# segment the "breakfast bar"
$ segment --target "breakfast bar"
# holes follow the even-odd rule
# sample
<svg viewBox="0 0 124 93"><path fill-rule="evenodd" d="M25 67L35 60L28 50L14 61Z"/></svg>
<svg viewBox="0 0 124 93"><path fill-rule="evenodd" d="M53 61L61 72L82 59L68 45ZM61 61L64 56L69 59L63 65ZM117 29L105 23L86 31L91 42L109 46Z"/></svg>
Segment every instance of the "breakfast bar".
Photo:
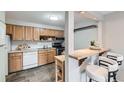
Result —
<svg viewBox="0 0 124 93"><path fill-rule="evenodd" d="M92 61L94 55L97 55L97 57L102 55L104 53L110 50L108 49L103 48L96 50L98 49L92 49L88 48L86 49L82 49L76 50L71 54L69 56L69 81L72 82L80 82L81 80L80 66L85 60L86 59L89 57L91 57L91 60L89 61ZM86 81L86 79L82 80L85 81Z"/></svg>

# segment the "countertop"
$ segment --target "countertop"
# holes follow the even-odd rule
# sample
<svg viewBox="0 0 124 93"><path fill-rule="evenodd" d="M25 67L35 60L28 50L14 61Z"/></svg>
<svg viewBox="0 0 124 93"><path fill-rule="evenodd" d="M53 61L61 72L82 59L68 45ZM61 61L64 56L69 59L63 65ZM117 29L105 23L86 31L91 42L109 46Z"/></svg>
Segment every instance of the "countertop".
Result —
<svg viewBox="0 0 124 93"><path fill-rule="evenodd" d="M46 48L48 49L41 48L37 48L33 49L35 48L30 48L30 49L18 50L14 50L7 52L9 53L13 53L24 52L24 53L27 52L34 52L47 50L52 49L56 49L54 48Z"/></svg>
<svg viewBox="0 0 124 93"><path fill-rule="evenodd" d="M109 49L102 48L99 50L95 50L87 48L88 49L83 49L75 50L74 53L73 53L68 56L78 60L85 58L89 56L90 56L104 52L111 50Z"/></svg>
<svg viewBox="0 0 124 93"><path fill-rule="evenodd" d="M60 56L55 56L55 59L61 61L61 62L65 62L65 55L58 55Z"/></svg>

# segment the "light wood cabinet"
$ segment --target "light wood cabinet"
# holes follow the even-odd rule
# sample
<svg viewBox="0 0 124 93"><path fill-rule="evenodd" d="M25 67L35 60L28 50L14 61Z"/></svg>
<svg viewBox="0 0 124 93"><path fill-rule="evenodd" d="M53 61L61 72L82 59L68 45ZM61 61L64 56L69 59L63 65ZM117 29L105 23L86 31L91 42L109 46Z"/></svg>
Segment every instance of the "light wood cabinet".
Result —
<svg viewBox="0 0 124 93"><path fill-rule="evenodd" d="M24 40L24 26L14 25L13 26L13 30L12 39L15 40Z"/></svg>
<svg viewBox="0 0 124 93"><path fill-rule="evenodd" d="M23 53L10 53L9 56L9 73L18 71L22 70L22 66L23 60L22 62L23 58Z"/></svg>
<svg viewBox="0 0 124 93"><path fill-rule="evenodd" d="M48 33L47 29L41 28L40 29L40 36L47 36L48 34Z"/></svg>
<svg viewBox="0 0 124 93"><path fill-rule="evenodd" d="M54 62L55 61L54 56L56 56L56 49L52 48L54 49L52 49L49 51L48 52L48 63Z"/></svg>
<svg viewBox="0 0 124 93"><path fill-rule="evenodd" d="M6 34L8 35L12 35L13 33L13 25L9 24L6 24Z"/></svg>
<svg viewBox="0 0 124 93"><path fill-rule="evenodd" d="M33 40L34 36L33 38L33 27L27 26L25 26L25 33L24 37L25 35L25 40Z"/></svg>
<svg viewBox="0 0 124 93"><path fill-rule="evenodd" d="M55 33L55 37L64 37L64 31L56 31Z"/></svg>
<svg viewBox="0 0 124 93"><path fill-rule="evenodd" d="M38 54L38 65L42 65L47 64L47 51L39 51Z"/></svg>
<svg viewBox="0 0 124 93"><path fill-rule="evenodd" d="M48 31L50 32L50 36L55 37L55 31L51 29Z"/></svg>
<svg viewBox="0 0 124 93"><path fill-rule="evenodd" d="M38 55L38 64L41 65L42 65L54 62L55 61L54 56L56 56L56 49L54 48L46 50L39 50Z"/></svg>
<svg viewBox="0 0 124 93"><path fill-rule="evenodd" d="M61 31L60 34L61 37L64 37L64 31Z"/></svg>
<svg viewBox="0 0 124 93"><path fill-rule="evenodd" d="M64 31L57 30L44 28L33 27L29 26L25 26L15 25L7 24L6 27L6 33L7 35L11 35L12 36L12 40L28 40L33 41L34 40L35 41L40 40L40 36L51 37L64 37Z"/></svg>
<svg viewBox="0 0 124 93"><path fill-rule="evenodd" d="M54 32L54 30L50 29L46 29L47 33L47 36L54 37L55 37Z"/></svg>
<svg viewBox="0 0 124 93"><path fill-rule="evenodd" d="M33 36L33 40L40 40L40 28L34 27L33 29L34 31L32 32L34 32Z"/></svg>
<svg viewBox="0 0 124 93"><path fill-rule="evenodd" d="M53 60L54 56L52 52L53 51L49 51L48 54L48 63L50 63L54 61L54 58Z"/></svg>

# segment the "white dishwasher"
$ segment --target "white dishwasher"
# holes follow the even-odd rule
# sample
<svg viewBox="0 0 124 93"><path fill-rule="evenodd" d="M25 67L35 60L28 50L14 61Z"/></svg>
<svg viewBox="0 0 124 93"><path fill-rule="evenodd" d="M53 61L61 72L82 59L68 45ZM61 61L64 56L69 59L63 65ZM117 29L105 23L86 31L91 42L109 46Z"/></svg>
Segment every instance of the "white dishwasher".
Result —
<svg viewBox="0 0 124 93"><path fill-rule="evenodd" d="M32 68L38 66L38 56L37 52L24 52L23 55L23 69L27 69Z"/></svg>

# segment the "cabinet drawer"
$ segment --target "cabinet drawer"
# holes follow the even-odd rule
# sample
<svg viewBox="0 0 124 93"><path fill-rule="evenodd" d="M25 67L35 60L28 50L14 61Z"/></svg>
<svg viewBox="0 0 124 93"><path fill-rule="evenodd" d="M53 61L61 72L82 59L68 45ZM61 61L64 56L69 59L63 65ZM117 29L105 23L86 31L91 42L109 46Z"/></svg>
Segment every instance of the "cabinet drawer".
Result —
<svg viewBox="0 0 124 93"><path fill-rule="evenodd" d="M22 52L20 53L10 53L9 56L22 56Z"/></svg>
<svg viewBox="0 0 124 93"><path fill-rule="evenodd" d="M42 53L47 53L47 50L39 50L38 52L39 54Z"/></svg>

